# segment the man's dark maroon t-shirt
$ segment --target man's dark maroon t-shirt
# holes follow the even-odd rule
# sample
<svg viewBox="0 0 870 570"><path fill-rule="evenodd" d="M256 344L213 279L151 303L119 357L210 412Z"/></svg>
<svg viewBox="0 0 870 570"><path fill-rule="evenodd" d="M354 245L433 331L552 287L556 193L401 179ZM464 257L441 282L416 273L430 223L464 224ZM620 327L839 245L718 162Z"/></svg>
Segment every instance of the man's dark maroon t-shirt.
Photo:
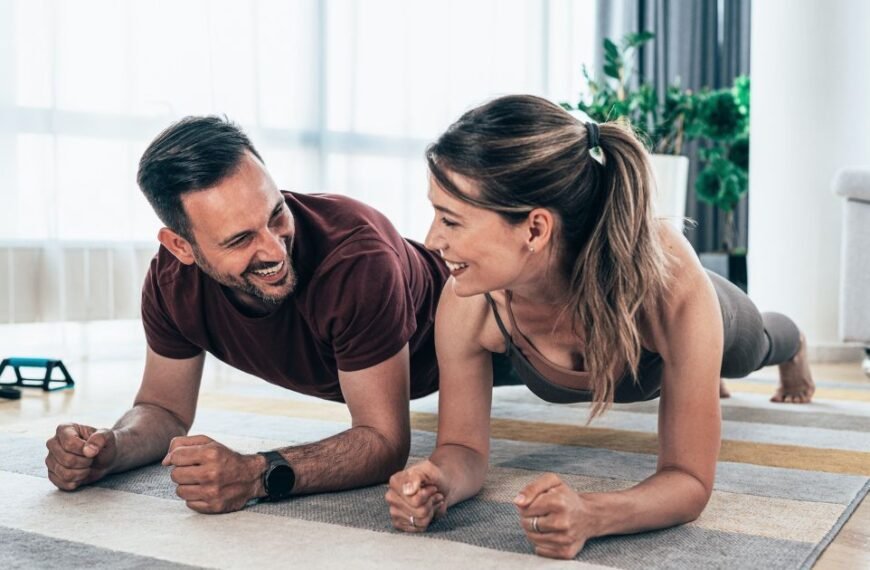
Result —
<svg viewBox="0 0 870 570"><path fill-rule="evenodd" d="M153 260L143 286L142 315L147 341L154 352L173 359L190 358L205 350L230 365L285 388L326 399L343 401L337 370L355 371L371 367L396 354L405 344L409 342L411 370L411 397L420 397L438 389L438 373L434 345L434 321L437 303L448 273L441 259L418 244L402 238L384 215L357 201L341 195L282 193L294 218L295 230L291 259L298 278L296 291L268 316L250 318L238 310L228 298L225 289L194 265L184 265L162 246Z"/></svg>

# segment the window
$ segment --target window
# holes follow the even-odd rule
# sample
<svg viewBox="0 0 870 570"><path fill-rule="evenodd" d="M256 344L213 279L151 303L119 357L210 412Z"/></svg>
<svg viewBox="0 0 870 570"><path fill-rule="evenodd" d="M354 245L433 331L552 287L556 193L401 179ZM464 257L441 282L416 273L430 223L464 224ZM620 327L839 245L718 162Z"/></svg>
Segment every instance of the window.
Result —
<svg viewBox="0 0 870 570"><path fill-rule="evenodd" d="M171 122L189 114L224 113L247 130L280 187L305 192L341 192L373 204L387 214L405 236L422 239L431 215L426 198L423 148L466 109L500 93L527 92L573 102L579 89L581 64L592 60L594 0L438 0L256 0L249 2L222 0L91 0L75 2L56 0L0 0L0 205L0 242L52 240L102 242L153 240L159 223L134 183L138 159L150 140Z"/></svg>

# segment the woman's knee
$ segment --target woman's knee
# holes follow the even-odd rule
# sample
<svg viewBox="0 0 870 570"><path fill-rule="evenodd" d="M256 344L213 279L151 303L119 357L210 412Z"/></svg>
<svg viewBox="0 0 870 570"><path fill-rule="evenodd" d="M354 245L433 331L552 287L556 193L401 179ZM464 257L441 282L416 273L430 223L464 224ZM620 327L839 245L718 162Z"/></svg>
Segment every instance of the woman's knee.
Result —
<svg viewBox="0 0 870 570"><path fill-rule="evenodd" d="M765 330L770 341L770 349L762 365L774 365L789 361L796 355L800 348L800 331L795 323L788 317L782 314L774 312L767 312L762 314Z"/></svg>

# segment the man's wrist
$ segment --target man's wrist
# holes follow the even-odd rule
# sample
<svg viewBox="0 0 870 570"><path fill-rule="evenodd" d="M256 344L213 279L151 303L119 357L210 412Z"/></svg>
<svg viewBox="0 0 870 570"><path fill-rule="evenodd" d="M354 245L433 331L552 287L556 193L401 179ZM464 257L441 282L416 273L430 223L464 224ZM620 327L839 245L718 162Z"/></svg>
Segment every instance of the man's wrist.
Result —
<svg viewBox="0 0 870 570"><path fill-rule="evenodd" d="M109 441L107 445L111 446L111 452L112 458L109 464L105 466L105 471L104 476L121 472L126 470L125 466L126 458L121 454L125 448L124 441L128 436L126 431L122 429L111 428L108 435Z"/></svg>
<svg viewBox="0 0 870 570"><path fill-rule="evenodd" d="M268 467L268 462L264 456L258 453L249 455L245 455L249 471L252 477L250 479L252 484L251 499L261 499L267 496L267 492L264 485L264 476Z"/></svg>

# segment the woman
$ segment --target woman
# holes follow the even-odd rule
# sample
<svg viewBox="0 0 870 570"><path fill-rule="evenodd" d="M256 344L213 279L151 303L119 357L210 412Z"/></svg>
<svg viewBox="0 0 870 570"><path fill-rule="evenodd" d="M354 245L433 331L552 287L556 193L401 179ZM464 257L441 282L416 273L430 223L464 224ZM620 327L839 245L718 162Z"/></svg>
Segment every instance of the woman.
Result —
<svg viewBox="0 0 870 570"><path fill-rule="evenodd" d="M577 494L551 473L521 489L515 500L521 525L540 556L573 558L591 537L640 532L684 523L698 518L711 496L720 441L719 377L742 377L765 365L780 364L782 400L808 402L813 392L802 335L788 317L760 313L739 289L702 269L688 242L665 221L654 220L651 208L652 183L645 149L627 128L617 123L583 124L554 104L532 96L503 97L466 113L426 151L430 170L430 199L437 213L425 245L440 252L453 274L442 295L436 319L436 341L441 379L437 446L430 458L393 476L386 496L395 528L419 533L451 506L479 493L487 472L493 353L506 353L516 374L542 399L559 403L592 401L592 418L614 403L659 398L659 457L656 473L632 488L617 492Z"/></svg>

